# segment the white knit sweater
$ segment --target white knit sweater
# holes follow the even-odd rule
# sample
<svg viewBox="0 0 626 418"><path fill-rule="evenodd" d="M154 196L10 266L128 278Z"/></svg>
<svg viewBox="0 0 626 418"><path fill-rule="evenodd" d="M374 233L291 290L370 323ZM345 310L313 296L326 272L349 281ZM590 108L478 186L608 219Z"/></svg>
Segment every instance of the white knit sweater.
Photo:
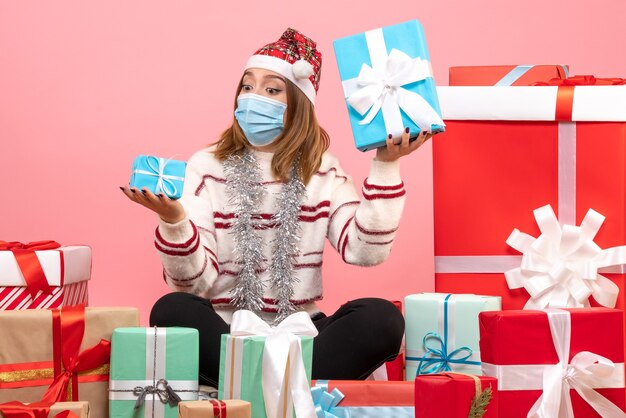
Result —
<svg viewBox="0 0 626 418"><path fill-rule="evenodd" d="M327 152L323 156L321 166L306 187L306 199L302 204L299 218L302 232L299 247L300 253L294 263L297 280L294 286L293 305L312 314L318 312L315 302L323 297L321 270L325 238L329 241L347 263L365 266L380 264L388 257L403 209L405 190L399 174L399 162L384 162L372 160L369 176L364 182L362 190L364 200L360 199L350 176L345 173L334 156ZM211 146L194 154L188 162L183 194L180 200L186 212L186 218L178 223L170 224L161 221L156 231L155 244L163 263L165 280L173 290L193 293L209 299L218 313L229 323L234 307L229 304L239 268L234 262L234 241L229 231L234 210L228 201L222 163L214 157ZM259 162L263 176L261 183L266 189L265 200L256 215L260 220L259 231L265 243L270 243L275 233L274 225L271 218L275 211L276 194L281 192L282 183L274 178L271 172L272 153L255 151L254 155ZM270 246L266 245L263 251L266 264L258 272L259 278L266 284L264 294L264 319L271 320L276 311L276 292L267 285L269 278L268 262L272 259Z"/></svg>

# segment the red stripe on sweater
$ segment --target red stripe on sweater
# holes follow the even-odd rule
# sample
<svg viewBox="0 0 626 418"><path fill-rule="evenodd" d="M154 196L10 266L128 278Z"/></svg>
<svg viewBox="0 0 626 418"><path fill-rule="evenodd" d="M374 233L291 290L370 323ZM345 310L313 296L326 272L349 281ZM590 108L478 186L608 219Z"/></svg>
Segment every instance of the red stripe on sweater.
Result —
<svg viewBox="0 0 626 418"><path fill-rule="evenodd" d="M390 194L375 194L369 195L364 193L364 198L367 200L388 199L397 198L405 195L407 191L403 190L401 192Z"/></svg>
<svg viewBox="0 0 626 418"><path fill-rule="evenodd" d="M369 235L383 235L390 234L397 231L398 227L388 230L373 230L367 229L360 225L357 219L355 219L355 224L358 230L363 233Z"/></svg>
<svg viewBox="0 0 626 418"><path fill-rule="evenodd" d="M359 236L359 241L366 243L364 244L373 245L388 245L393 243L393 240L391 240L383 242L374 242L362 240Z"/></svg>
<svg viewBox="0 0 626 418"><path fill-rule="evenodd" d="M333 222L332 221L334 217L339 211L341 209L348 206L359 205L360 203L360 201L350 201L342 204L338 207L335 210L332 214L331 216L330 214L329 222Z"/></svg>
<svg viewBox="0 0 626 418"><path fill-rule="evenodd" d="M192 284L188 284L178 285L174 283L173 284L174 286L184 288L189 288L194 286ZM167 284L167 278L168 278L165 272L165 270L163 270L163 278L166 284Z"/></svg>
<svg viewBox="0 0 626 418"><path fill-rule="evenodd" d="M156 248L161 252L167 255L174 256L186 256L195 252L198 248L200 244L200 240L196 238L196 242L189 250L183 251L175 251L164 248L156 241L154 243Z"/></svg>
<svg viewBox="0 0 626 418"><path fill-rule="evenodd" d="M208 259L205 254L205 257L204 262L202 267L198 273L192 276L179 278L180 277L174 277L170 274L166 274L172 281L176 282L188 282L193 281L199 278L205 271L208 264ZM174 284L178 285L178 283Z"/></svg>
<svg viewBox="0 0 626 418"><path fill-rule="evenodd" d="M313 175L324 176L332 172L337 172L337 170L334 166L327 171L323 172L322 171L318 171ZM336 177L337 178L342 178L345 180L347 180L347 176L337 174Z"/></svg>
<svg viewBox="0 0 626 418"><path fill-rule="evenodd" d="M337 250L340 250L341 246L341 242L345 232L350 223L354 217L353 215L352 217L348 219L341 230L339 238L337 242Z"/></svg>
<svg viewBox="0 0 626 418"><path fill-rule="evenodd" d="M302 257L313 255L322 255L323 253L323 251L313 251L315 252L310 252L303 254L302 253Z"/></svg>
<svg viewBox="0 0 626 418"><path fill-rule="evenodd" d="M330 201L326 200L325 200L314 206L306 206L302 205L301 208L302 211L310 212L314 212L324 207L329 207L330 205Z"/></svg>
<svg viewBox="0 0 626 418"><path fill-rule="evenodd" d="M312 298L299 300L290 300L291 303L295 305L301 305L322 299L322 294ZM229 304L234 299L230 298L217 298L215 299L210 299L211 304ZM278 300L274 299L264 298L261 300L265 303L274 305L278 304ZM272 309L271 307L267 309ZM265 312L270 312L269 310Z"/></svg>
<svg viewBox="0 0 626 418"><path fill-rule="evenodd" d="M188 240L182 243L175 243L165 240L162 236L159 230L159 227L157 227L155 232L156 238L160 244L172 248L188 248L197 237L198 232L194 223L190 221L192 228L193 232L192 237Z"/></svg>
<svg viewBox="0 0 626 418"><path fill-rule="evenodd" d="M329 214L329 212L321 212L313 216L308 216L300 215L298 218L299 221L304 222L313 222L319 219L324 218L328 218Z"/></svg>
<svg viewBox="0 0 626 418"><path fill-rule="evenodd" d="M341 252L342 260L347 263L345 255L345 250L347 246L348 240L349 237L347 235L346 238L342 247Z"/></svg>
<svg viewBox="0 0 626 418"><path fill-rule="evenodd" d="M385 191L392 190L399 190L403 188L405 183L401 182L401 183L397 185L385 186L379 185L375 185L368 183L367 178L364 181L363 185L366 190L381 190Z"/></svg>

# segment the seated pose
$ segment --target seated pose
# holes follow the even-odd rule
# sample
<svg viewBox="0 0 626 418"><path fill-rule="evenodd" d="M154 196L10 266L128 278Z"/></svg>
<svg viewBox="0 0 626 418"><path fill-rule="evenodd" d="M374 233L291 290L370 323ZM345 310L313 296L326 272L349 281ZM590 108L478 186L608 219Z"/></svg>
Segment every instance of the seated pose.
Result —
<svg viewBox="0 0 626 418"><path fill-rule="evenodd" d="M399 351L404 329L404 321L398 309L388 301L375 298L356 299L343 305L332 316L322 313L315 303L323 297L322 266L324 245L327 238L346 263L364 266L378 265L388 257L403 209L405 190L399 174L399 158L416 150L431 135L422 131L412 143L408 127L397 146L389 135L385 146L378 149L362 189L364 200L360 199L350 176L345 173L335 156L328 152L329 136L317 123L314 106L320 78L321 56L314 41L293 29L287 29L278 40L259 49L248 61L236 91L235 118L216 143L196 153L189 159L182 198L178 201L146 191L121 187L127 198L159 214L155 243L163 264L163 278L175 292L166 295L154 304L150 319L151 326L181 326L199 329L201 383L217 387L219 369L220 335L228 332L232 313L238 309L252 310L269 323L280 321L294 311L307 311L320 333L314 340L312 376L316 379L364 379L386 361L394 358Z"/></svg>

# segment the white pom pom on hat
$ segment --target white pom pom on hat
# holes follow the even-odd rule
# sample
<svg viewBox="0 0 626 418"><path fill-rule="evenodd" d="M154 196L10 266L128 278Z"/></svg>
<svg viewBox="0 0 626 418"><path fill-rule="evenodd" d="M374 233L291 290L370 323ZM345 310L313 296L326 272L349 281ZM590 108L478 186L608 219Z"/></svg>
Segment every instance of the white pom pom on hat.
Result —
<svg viewBox="0 0 626 418"><path fill-rule="evenodd" d="M292 69L294 75L296 79L306 79L313 75L314 71L312 64L307 61L303 59L300 59L293 64Z"/></svg>

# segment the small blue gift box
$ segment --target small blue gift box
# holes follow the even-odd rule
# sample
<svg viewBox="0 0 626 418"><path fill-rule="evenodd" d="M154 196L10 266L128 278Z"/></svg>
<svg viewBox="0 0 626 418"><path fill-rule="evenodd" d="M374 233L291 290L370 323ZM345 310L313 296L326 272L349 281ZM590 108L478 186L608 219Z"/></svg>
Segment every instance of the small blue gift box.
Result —
<svg viewBox="0 0 626 418"><path fill-rule="evenodd" d="M405 128L409 127L413 139L422 131L433 133L443 132L445 128L441 115L427 47L422 26L416 19L401 24L380 28L335 40L334 48L341 78L356 146L362 152L385 145L389 133L397 144Z"/></svg>
<svg viewBox="0 0 626 418"><path fill-rule="evenodd" d="M162 193L172 199L179 199L182 195L186 166L186 162L152 156L140 155L133 162L132 173L129 185L140 190L145 187L153 193L156 194Z"/></svg>

